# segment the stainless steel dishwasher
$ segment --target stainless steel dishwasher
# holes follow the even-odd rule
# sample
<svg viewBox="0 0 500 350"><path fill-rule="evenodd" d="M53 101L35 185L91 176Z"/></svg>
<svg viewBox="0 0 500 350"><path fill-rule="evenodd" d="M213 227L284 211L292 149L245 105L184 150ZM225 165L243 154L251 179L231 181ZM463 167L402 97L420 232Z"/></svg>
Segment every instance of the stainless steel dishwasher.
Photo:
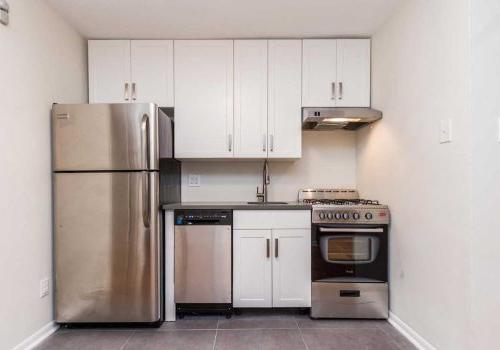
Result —
<svg viewBox="0 0 500 350"><path fill-rule="evenodd" d="M175 299L177 315L182 318L186 313L197 312L224 312L227 317L231 317L232 307L232 210L175 210L175 217Z"/></svg>

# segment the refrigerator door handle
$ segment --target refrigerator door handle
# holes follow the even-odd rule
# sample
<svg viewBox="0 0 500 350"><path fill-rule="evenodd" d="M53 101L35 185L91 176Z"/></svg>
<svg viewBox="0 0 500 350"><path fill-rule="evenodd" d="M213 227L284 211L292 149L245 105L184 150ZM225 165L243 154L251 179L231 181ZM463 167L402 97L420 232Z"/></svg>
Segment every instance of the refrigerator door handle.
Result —
<svg viewBox="0 0 500 350"><path fill-rule="evenodd" d="M143 223L145 228L149 229L150 227L151 215L150 217L151 209L151 194L150 174L147 172L142 172L142 201Z"/></svg>
<svg viewBox="0 0 500 350"><path fill-rule="evenodd" d="M146 114L144 114L141 123L141 139L142 143L143 157L145 157L145 169L150 169L150 143L149 122L149 116Z"/></svg>

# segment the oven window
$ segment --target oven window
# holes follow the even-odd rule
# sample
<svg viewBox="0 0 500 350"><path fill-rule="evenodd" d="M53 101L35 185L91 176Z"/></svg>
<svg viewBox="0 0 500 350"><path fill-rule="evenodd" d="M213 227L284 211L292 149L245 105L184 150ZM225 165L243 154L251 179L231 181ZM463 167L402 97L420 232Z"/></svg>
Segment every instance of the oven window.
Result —
<svg viewBox="0 0 500 350"><path fill-rule="evenodd" d="M371 240L369 237L364 237L349 236L345 237L328 237L328 243L327 256L329 261L368 261L372 260L371 253L372 253Z"/></svg>

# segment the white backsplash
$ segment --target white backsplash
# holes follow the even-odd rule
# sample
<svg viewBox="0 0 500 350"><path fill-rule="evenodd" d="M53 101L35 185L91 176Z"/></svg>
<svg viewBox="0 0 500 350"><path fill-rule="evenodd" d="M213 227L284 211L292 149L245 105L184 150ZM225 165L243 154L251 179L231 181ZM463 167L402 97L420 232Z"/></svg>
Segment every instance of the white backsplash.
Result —
<svg viewBox="0 0 500 350"><path fill-rule="evenodd" d="M269 165L270 169L271 183L269 187L269 200L280 201L292 201L297 199L297 192L299 188L316 187L356 187L356 133L348 131L310 132L303 132L302 159L294 161L270 161ZM261 186L263 161L182 161L182 201L251 201L256 200L256 186ZM187 186L189 174L200 175L200 187L191 187Z"/></svg>

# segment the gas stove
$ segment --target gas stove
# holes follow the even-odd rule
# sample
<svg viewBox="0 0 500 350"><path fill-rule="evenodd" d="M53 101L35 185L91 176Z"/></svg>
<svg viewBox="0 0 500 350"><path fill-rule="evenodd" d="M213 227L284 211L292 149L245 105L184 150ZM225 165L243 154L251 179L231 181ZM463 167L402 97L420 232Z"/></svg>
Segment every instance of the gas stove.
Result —
<svg viewBox="0 0 500 350"><path fill-rule="evenodd" d="M312 204L312 223L362 224L388 224L390 220L390 215L389 208L375 200L361 199L357 190L351 189L300 189L298 196L299 202Z"/></svg>

